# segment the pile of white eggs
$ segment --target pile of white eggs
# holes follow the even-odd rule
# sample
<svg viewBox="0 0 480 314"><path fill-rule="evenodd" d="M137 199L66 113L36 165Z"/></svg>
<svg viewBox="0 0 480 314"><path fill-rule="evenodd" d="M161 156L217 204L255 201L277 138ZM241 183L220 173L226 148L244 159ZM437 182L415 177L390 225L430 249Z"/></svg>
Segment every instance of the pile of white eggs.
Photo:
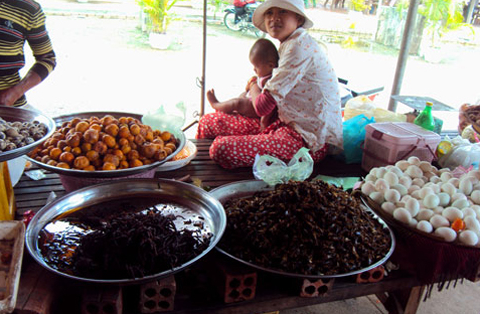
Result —
<svg viewBox="0 0 480 314"><path fill-rule="evenodd" d="M399 161L394 165L383 167L372 168L362 184L361 189L362 193L369 196L372 200L379 204L382 210L392 215L395 219L421 231L433 234L449 242L457 240L466 245L473 246L480 246L480 170L474 170L464 174L459 178L455 177L448 168L438 169L429 163L413 156L405 160ZM459 224L463 228L457 228Z"/></svg>

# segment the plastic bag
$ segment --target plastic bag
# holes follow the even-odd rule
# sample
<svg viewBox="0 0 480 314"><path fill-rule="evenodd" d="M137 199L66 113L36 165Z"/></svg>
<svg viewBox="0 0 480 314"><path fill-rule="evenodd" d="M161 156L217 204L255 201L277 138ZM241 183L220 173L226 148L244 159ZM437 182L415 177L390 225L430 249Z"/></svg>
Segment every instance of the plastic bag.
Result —
<svg viewBox="0 0 480 314"><path fill-rule="evenodd" d="M309 153L309 149L305 148L301 148L288 163L288 165L284 162L274 157L267 155L260 156L257 153L253 167L253 172L255 179L262 180L271 186L281 183L286 183L290 180L298 181L302 181L308 178L313 171L314 162Z"/></svg>
<svg viewBox="0 0 480 314"><path fill-rule="evenodd" d="M439 165L443 168L447 168L454 169L461 166L468 169L471 165L476 169L478 169L480 162L480 144L476 143L470 143L469 141L458 136L451 141L453 146L445 155L441 156L438 160Z"/></svg>
<svg viewBox="0 0 480 314"><path fill-rule="evenodd" d="M151 127L155 130L167 131L175 133L181 130L185 122L186 118L186 108L183 102L179 102L173 107L169 106L166 110L163 104L157 110L146 113L142 118L142 123Z"/></svg>
<svg viewBox="0 0 480 314"><path fill-rule="evenodd" d="M377 107L374 102L364 95L360 95L356 97L351 99L346 103L344 113L344 117L346 121L356 116L363 114L369 118L375 118L375 122L406 122L407 117L403 114L397 113L381 108Z"/></svg>
<svg viewBox="0 0 480 314"><path fill-rule="evenodd" d="M343 155L345 163L349 164L354 163L361 163L363 154L362 147L363 141L364 143L366 133L365 126L376 121L374 118L369 118L363 114L362 114L348 120L343 123L343 132L344 148Z"/></svg>

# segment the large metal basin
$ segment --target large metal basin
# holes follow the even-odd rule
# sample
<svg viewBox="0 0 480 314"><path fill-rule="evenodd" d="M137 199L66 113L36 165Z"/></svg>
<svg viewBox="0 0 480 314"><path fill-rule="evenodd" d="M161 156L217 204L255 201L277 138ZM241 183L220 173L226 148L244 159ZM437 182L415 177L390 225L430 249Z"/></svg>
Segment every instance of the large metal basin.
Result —
<svg viewBox="0 0 480 314"><path fill-rule="evenodd" d="M388 230L391 238L391 246L387 254L380 260L367 267L345 273L340 273L328 275L313 275L298 273L293 273L264 267L242 259L228 252L228 249L216 246L217 250L227 256L237 261L260 270L284 276L315 279L343 277L359 274L365 272L385 263L393 253L395 246L395 238L392 230L386 223L367 206L366 205L366 210L370 211L374 217L376 219ZM274 189L263 181L257 180L246 180L232 183L221 186L210 191L210 194L217 199L223 204L230 199L236 199L250 196L259 191L268 191Z"/></svg>
<svg viewBox="0 0 480 314"><path fill-rule="evenodd" d="M33 218L26 231L26 245L29 252L36 261L42 266L58 275L73 279L87 282L117 284L134 284L146 282L168 276L184 269L200 259L213 249L223 235L226 225L226 217L223 207L220 202L204 190L193 185L177 181L164 179L130 179L126 180L108 182L88 187L78 190L52 202L41 209ZM207 249L191 260L173 269L140 278L124 278L116 280L104 280L78 277L57 270L45 262L39 247L39 235L44 226L57 219L61 215L73 210L80 211L91 206L121 200L134 200L143 197L154 197L160 201L177 204L190 210L194 213L204 218L204 222L213 236Z"/></svg>
<svg viewBox="0 0 480 314"><path fill-rule="evenodd" d="M179 143L176 148L176 150L169 155L163 160L154 162L150 164L132 168L114 170L104 171L87 171L75 169L66 169L59 167L49 165L38 161L32 158L27 157L30 161L45 169L58 174L70 177L85 178L117 178L126 177L143 173L156 168L161 165L170 160L184 148L186 141L185 134L179 130L173 131L168 130L175 136ZM81 112L57 117L53 118L57 127L61 127L62 123L70 121L74 118L88 119L93 116L96 116L100 118L106 115L111 115L116 118L125 117L132 117L141 121L142 115L132 113L116 112Z"/></svg>

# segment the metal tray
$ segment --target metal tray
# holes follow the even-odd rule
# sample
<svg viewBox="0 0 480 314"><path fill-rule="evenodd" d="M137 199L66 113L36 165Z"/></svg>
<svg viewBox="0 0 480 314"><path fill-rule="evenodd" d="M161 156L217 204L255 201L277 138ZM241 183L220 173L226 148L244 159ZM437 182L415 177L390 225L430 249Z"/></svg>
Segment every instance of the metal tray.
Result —
<svg viewBox="0 0 480 314"><path fill-rule="evenodd" d="M85 282L112 284L137 284L154 280L169 276L191 265L206 255L218 243L224 232L226 225L226 215L221 203L204 190L193 185L177 181L165 179L128 179L130 180L113 181L100 184L78 190L50 203L38 211L27 227L26 236L26 246L32 257L42 266L52 272L64 277ZM158 198L159 202L163 201L180 205L187 208L192 212L203 217L206 227L213 235L208 248L193 259L176 268L140 278L129 278L114 280L106 280L86 278L75 276L59 271L48 265L42 257L38 243L40 233L44 226L53 221L61 215L72 210L80 210L98 204L120 200L136 199L140 197L153 197Z"/></svg>
<svg viewBox="0 0 480 314"><path fill-rule="evenodd" d="M239 258L233 255L221 248L217 246L216 249L223 254L237 261L260 270L284 276L293 277L314 279L343 277L350 276L362 273L372 269L385 263L393 253L395 246L395 238L392 229L377 215L366 205L367 210L371 212L372 214L384 227L388 229L391 239L391 246L385 257L368 267L349 272L330 275L312 275L297 273L291 273L263 267L249 262ZM268 186L264 181L254 180L246 180L232 183L221 186L210 191L210 194L217 199L223 204L228 200L233 198L236 199L249 196L258 191L264 191L273 190L273 187Z"/></svg>
<svg viewBox="0 0 480 314"><path fill-rule="evenodd" d="M185 134L181 131L168 130L173 134L180 143L174 152L161 161L156 162L138 167L124 169L104 171L88 171L73 169L66 169L45 164L27 156L26 158L40 167L55 173L72 177L95 178L113 178L124 177L142 173L157 167L170 160L184 148L186 141ZM93 116L96 116L100 118L106 115L111 115L116 118L125 117L132 117L141 121L142 115L132 113L116 112L83 112L81 113L76 113L53 118L57 127L61 127L62 123L70 121L74 118L88 119Z"/></svg>
<svg viewBox="0 0 480 314"><path fill-rule="evenodd" d="M0 152L0 162L5 161L19 157L27 154L39 145L53 134L55 130L55 125L54 121L50 118L37 111L13 107L0 106L0 117L9 122L13 122L17 121L22 122L29 122L38 121L45 124L48 128L48 133L42 138L26 146L9 151L4 152Z"/></svg>

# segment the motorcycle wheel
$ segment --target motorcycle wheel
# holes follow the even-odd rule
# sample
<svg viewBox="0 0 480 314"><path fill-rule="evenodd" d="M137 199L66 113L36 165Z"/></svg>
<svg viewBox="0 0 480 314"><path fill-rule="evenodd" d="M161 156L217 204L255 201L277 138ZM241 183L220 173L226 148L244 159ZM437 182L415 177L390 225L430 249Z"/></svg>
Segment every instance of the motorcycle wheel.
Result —
<svg viewBox="0 0 480 314"><path fill-rule="evenodd" d="M236 23L235 22L235 14L231 12L227 12L224 17L224 23L227 28L234 31L240 31L240 26L241 22L240 21Z"/></svg>

